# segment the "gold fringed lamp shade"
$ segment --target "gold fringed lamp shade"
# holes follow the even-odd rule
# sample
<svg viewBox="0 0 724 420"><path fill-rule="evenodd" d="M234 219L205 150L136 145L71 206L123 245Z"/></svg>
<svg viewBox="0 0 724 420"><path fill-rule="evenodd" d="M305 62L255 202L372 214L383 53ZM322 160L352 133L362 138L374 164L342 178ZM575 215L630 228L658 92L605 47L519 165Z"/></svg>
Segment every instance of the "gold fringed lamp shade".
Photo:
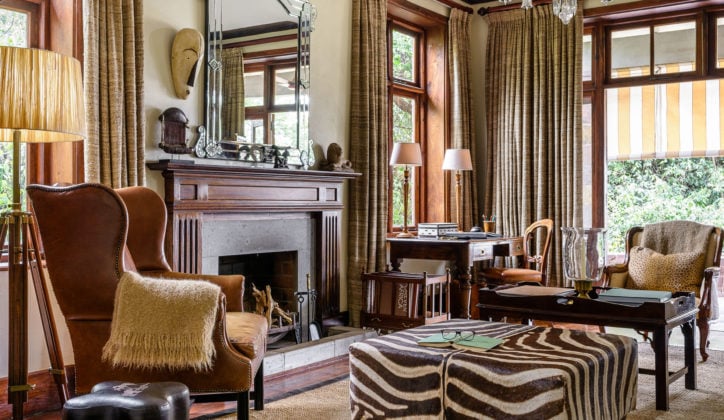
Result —
<svg viewBox="0 0 724 420"><path fill-rule="evenodd" d="M50 51L26 48L0 47L0 99L3 103L3 109L0 113L0 141L6 142L13 141L13 136L19 134L21 143L40 143L82 140L86 134L83 88L80 62L74 58L66 56Z"/></svg>

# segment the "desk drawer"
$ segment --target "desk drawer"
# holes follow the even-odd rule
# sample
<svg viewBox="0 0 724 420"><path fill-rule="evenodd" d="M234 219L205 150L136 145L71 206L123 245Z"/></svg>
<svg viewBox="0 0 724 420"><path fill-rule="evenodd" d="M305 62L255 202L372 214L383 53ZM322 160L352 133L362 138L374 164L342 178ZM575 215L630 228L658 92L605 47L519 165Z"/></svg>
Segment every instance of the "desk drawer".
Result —
<svg viewBox="0 0 724 420"><path fill-rule="evenodd" d="M491 243L474 243L472 249L472 256L473 261L479 261L492 260L495 255L494 248L495 244Z"/></svg>

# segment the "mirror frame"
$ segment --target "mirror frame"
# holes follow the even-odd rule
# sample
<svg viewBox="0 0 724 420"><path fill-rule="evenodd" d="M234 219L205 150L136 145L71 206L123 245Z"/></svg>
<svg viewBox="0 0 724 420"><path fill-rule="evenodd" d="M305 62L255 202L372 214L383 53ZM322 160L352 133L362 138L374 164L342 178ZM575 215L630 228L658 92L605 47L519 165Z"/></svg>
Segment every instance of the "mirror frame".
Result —
<svg viewBox="0 0 724 420"><path fill-rule="evenodd" d="M315 163L312 148L313 143L309 138L308 128L311 69L310 40L316 13L315 7L307 0L266 0L278 2L288 15L297 18L297 50L295 96L297 119L297 136L296 147L287 147L268 144L259 144L221 138L221 108L223 104L222 89L223 64L221 60L223 37L223 28L221 22L222 7L217 7L217 3L225 0L206 0L206 14L205 97L204 101L205 125L198 128L199 137L194 148L195 155L200 158L232 160L249 163L254 166L307 169Z"/></svg>

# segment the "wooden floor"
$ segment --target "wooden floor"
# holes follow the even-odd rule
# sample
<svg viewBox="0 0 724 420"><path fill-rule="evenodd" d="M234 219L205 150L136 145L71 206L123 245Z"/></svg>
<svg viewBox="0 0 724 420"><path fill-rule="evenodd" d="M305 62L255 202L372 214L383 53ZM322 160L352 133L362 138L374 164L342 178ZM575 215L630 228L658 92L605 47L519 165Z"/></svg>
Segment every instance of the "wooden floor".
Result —
<svg viewBox="0 0 724 420"><path fill-rule="evenodd" d="M347 376L349 372L349 363L347 355L328 362L318 364L305 368L301 368L283 376L271 376L264 382L265 403L308 388L337 379L343 376ZM235 408L235 403L228 402L224 403L192 404L191 419L201 416ZM62 418L60 410L26 417L35 420L58 420Z"/></svg>

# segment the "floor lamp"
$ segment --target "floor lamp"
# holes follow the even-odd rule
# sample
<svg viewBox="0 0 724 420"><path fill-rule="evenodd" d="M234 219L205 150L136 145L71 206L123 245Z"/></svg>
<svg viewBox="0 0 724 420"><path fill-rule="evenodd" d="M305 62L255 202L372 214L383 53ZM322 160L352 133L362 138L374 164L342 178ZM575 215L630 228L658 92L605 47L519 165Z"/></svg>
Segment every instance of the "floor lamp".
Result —
<svg viewBox="0 0 724 420"><path fill-rule="evenodd" d="M421 166L422 162L421 151L419 143L394 143L393 149L390 160L390 166L404 166L403 199L403 229L396 237L415 237L409 232L407 223L408 219L408 208L409 186L410 166Z"/></svg>
<svg viewBox="0 0 724 420"><path fill-rule="evenodd" d="M78 60L49 51L25 48L0 47L0 101L4 102L0 115L0 141L12 143L12 203L9 211L3 212L0 236L3 245L7 235L9 256L8 267L9 324L8 339L8 403L12 405L13 419L23 419L23 404L27 399L27 393L32 387L27 384L28 322L28 269L38 270L31 263L31 255L36 255L37 238L32 227L32 214L22 210L20 191L20 143L43 143L82 140L85 136L85 118L81 66Z"/></svg>
<svg viewBox="0 0 724 420"><path fill-rule="evenodd" d="M461 171L473 170L470 152L468 149L447 149L445 153L442 168L444 170L455 170L456 190L456 221L459 230L463 231L462 208L461 200L462 196L461 190L462 186Z"/></svg>

